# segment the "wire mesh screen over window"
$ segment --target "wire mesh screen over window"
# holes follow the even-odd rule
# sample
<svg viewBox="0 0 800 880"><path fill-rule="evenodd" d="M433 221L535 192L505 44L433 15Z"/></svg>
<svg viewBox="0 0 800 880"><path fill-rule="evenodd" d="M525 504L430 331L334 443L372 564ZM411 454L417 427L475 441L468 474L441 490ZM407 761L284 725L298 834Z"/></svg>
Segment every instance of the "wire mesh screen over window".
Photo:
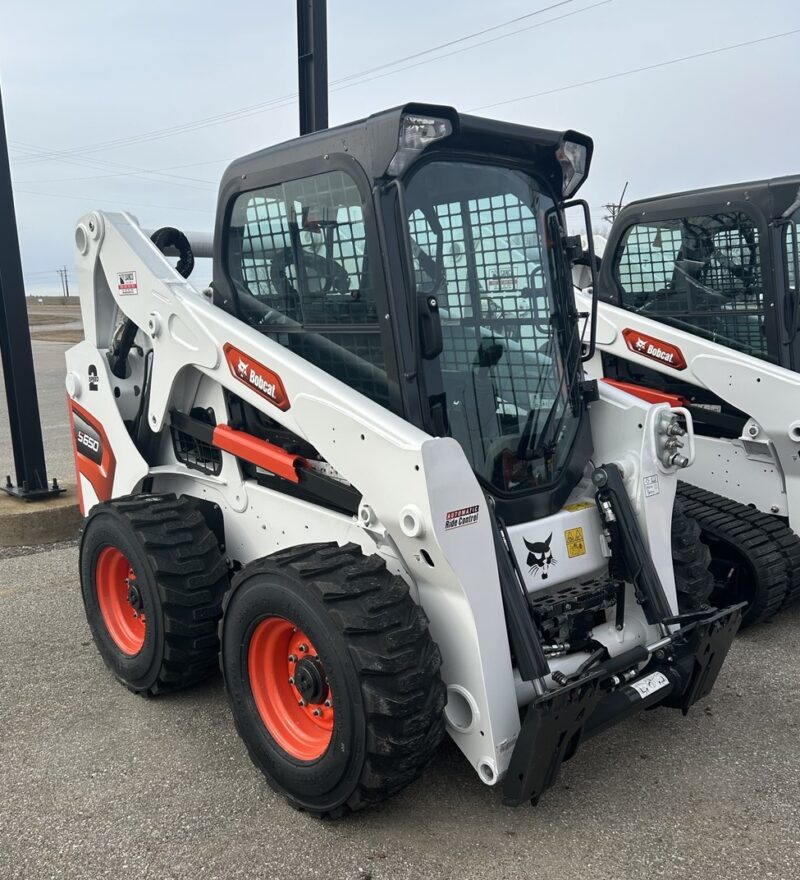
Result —
<svg viewBox="0 0 800 880"><path fill-rule="evenodd" d="M337 171L313 176L241 194L234 203L228 239L228 269L236 285L239 312L249 323L266 333L275 334L282 344L381 404L388 405L388 387L373 284L370 279L370 265L362 199L356 184L346 173Z"/></svg>
<svg viewBox="0 0 800 880"><path fill-rule="evenodd" d="M503 491L527 491L553 481L569 452L577 418L570 392L579 347L576 333L556 332L566 324L558 319L557 276L545 255L544 232L552 202L526 174L510 169L456 162L434 162L419 169L407 187L408 225L417 291L438 297L444 347L439 358L450 434L460 442L477 473Z"/></svg>
<svg viewBox="0 0 800 880"><path fill-rule="evenodd" d="M616 270L621 289L622 305L630 310L652 315L655 319L761 358L769 359L764 326L764 292L757 227L745 213L732 212L636 224L629 229L617 258Z"/></svg>

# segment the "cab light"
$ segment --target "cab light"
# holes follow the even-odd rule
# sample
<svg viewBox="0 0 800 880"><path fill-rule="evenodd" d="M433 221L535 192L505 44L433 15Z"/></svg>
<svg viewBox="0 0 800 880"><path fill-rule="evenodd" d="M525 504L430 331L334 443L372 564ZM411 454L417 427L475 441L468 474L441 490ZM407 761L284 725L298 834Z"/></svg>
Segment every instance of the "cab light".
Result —
<svg viewBox="0 0 800 880"><path fill-rule="evenodd" d="M387 169L387 173L392 176L397 176L402 173L415 158L430 144L449 136L452 132L452 123L446 119L413 115L402 115L398 138L398 148Z"/></svg>

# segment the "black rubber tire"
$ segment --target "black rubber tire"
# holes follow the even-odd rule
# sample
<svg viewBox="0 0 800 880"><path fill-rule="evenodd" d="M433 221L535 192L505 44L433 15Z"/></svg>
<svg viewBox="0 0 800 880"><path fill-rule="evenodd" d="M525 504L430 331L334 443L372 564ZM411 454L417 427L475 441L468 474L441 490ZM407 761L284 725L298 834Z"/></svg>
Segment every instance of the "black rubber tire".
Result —
<svg viewBox="0 0 800 880"><path fill-rule="evenodd" d="M402 578L390 574L379 556L364 556L358 545L326 543L300 546L282 551L247 565L235 578L226 600L220 631L223 676L235 723L252 759L274 789L284 795L291 806L322 818L335 818L382 801L417 779L428 765L444 735L445 688L439 673L441 659L438 647L430 636L425 613L414 603ZM249 680L248 657L251 636L258 622L269 616L283 617L306 633L318 652L331 688L335 717L331 742L319 759L301 762L284 751L271 736L256 707Z"/></svg>
<svg viewBox="0 0 800 880"><path fill-rule="evenodd" d="M674 574L679 610L682 613L694 611L708 605L715 586L714 578L710 569L711 561L711 553L709 547L701 541L701 529L699 523L686 513L685 507L680 499L676 498L673 508L671 533Z"/></svg>
<svg viewBox="0 0 800 880"><path fill-rule="evenodd" d="M182 689L206 679L218 670L218 622L221 616L223 596L229 585L228 568L215 537L192 499L170 495L140 494L98 504L92 509L84 528L80 545L80 577L85 611L94 640L105 663L118 679L134 692L150 695ZM130 656L121 651L108 631L98 604L95 576L97 559L103 547L117 547L127 557L135 573L142 597L146 627L144 644L136 655Z"/></svg>
<svg viewBox="0 0 800 880"><path fill-rule="evenodd" d="M746 600L750 604L744 609L742 628L762 623L774 616L784 603L792 576L787 570L784 548L776 539L775 519L754 509L708 491L681 482L677 493L687 513L696 519L700 525L705 543L709 544L712 554L712 571L715 575L716 587L711 600L720 605Z"/></svg>

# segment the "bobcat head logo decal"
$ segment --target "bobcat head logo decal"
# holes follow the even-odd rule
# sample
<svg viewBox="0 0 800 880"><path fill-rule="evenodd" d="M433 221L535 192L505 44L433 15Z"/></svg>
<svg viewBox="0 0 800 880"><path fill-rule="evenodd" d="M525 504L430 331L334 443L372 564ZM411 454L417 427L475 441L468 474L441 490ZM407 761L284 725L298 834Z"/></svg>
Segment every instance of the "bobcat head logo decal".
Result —
<svg viewBox="0 0 800 880"><path fill-rule="evenodd" d="M238 358L237 371L241 377L246 377L249 369L249 364L244 361L241 357Z"/></svg>
<svg viewBox="0 0 800 880"><path fill-rule="evenodd" d="M550 548L552 537L552 532L544 542L530 542L523 538L524 543L529 552L526 563L529 567L529 572L534 576L541 573L541 580L547 580L549 568L557 563L556 562Z"/></svg>

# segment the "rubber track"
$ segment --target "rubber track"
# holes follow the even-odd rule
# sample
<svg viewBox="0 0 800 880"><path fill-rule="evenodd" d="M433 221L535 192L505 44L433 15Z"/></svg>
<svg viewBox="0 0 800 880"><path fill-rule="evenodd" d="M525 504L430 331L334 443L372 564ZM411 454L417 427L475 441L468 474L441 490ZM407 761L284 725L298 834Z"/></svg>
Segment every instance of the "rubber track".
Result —
<svg viewBox="0 0 800 880"><path fill-rule="evenodd" d="M324 813L308 810L317 817L336 818L384 800L417 779L428 766L442 740L445 732L443 711L447 694L439 673L441 661L440 650L429 634L427 617L410 596L404 580L389 573L381 557L364 555L359 545L326 543L306 545L281 551L248 566L249 571L262 569L267 573L277 565L288 568L319 593L348 644L350 656L360 680L363 702L367 717L367 754L359 783L345 805ZM297 809L306 809L288 797L289 803Z"/></svg>
<svg viewBox="0 0 800 880"><path fill-rule="evenodd" d="M137 495L108 502L130 523L150 563L162 606L165 635L163 663L157 680L145 693L152 695L182 689L204 680L217 672L219 651L218 622L221 616L223 596L229 585L228 569L214 534L193 501L185 497L177 498L173 495Z"/></svg>
<svg viewBox="0 0 800 880"><path fill-rule="evenodd" d="M779 518L706 490L684 483L679 483L678 495L687 513L697 519L703 531L714 539L731 544L740 553L744 554L761 582L755 599L745 611L743 625L748 626L768 620L786 604L797 599L800 594L800 540Z"/></svg>
<svg viewBox="0 0 800 880"><path fill-rule="evenodd" d="M696 610L708 604L715 585L713 575L709 568L711 561L711 552L709 547L700 540L701 528L697 520L687 514L684 502L677 497L673 508L671 534L675 584L680 612Z"/></svg>

